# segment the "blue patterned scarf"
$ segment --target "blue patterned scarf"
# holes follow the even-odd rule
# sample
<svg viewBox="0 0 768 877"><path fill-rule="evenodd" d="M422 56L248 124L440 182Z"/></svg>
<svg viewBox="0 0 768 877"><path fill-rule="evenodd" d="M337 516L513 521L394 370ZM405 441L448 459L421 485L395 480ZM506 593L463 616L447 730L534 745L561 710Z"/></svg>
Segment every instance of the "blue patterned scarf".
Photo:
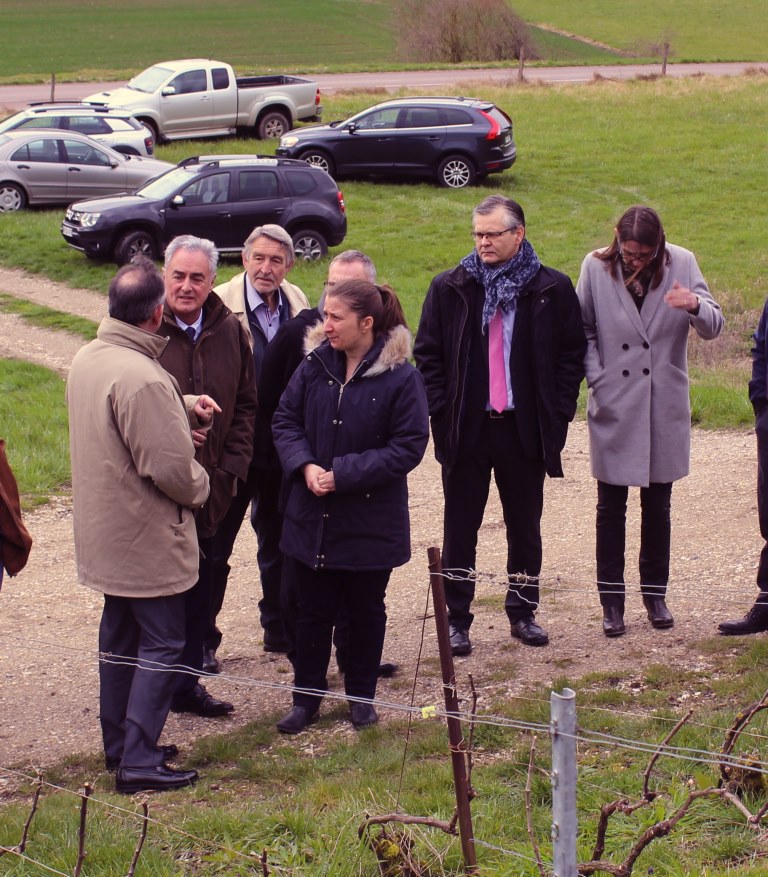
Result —
<svg viewBox="0 0 768 877"><path fill-rule="evenodd" d="M461 264L469 274L483 285L485 292L482 323L484 332L499 306L506 313L515 310L517 297L525 285L535 276L541 265L540 261L532 245L525 237L516 255L510 260L498 266L489 266L482 262L476 249L461 260Z"/></svg>

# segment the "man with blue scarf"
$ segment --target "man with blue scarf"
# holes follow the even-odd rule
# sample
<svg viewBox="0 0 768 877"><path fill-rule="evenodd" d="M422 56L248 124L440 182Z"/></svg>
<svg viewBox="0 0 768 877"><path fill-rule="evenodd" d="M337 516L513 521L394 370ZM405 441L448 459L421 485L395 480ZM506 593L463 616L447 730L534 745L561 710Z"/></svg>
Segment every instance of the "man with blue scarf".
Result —
<svg viewBox="0 0 768 877"><path fill-rule="evenodd" d="M508 587L505 604L512 635L526 645L547 645L548 635L534 620L539 601L538 578L542 561L541 528L544 476L563 477L560 454L575 413L586 347L579 304L570 278L541 264L526 236L524 211L518 203L499 194L485 198L473 211L474 250L455 267L434 277L426 297L414 348L415 359L426 383L436 458L441 463L445 505L442 559L453 655L468 655L472 649L470 637L477 539L489 493L492 471L498 488L506 526Z"/></svg>

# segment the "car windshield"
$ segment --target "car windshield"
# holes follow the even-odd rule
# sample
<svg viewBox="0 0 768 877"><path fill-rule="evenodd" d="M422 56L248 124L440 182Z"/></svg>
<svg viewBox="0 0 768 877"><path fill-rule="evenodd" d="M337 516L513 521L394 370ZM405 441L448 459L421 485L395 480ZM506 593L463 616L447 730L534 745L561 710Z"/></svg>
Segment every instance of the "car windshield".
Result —
<svg viewBox="0 0 768 877"><path fill-rule="evenodd" d="M6 119L0 124L0 132L11 130L17 125L19 121L23 119L26 115L25 111L22 111Z"/></svg>
<svg viewBox="0 0 768 877"><path fill-rule="evenodd" d="M140 188L137 193L144 197L161 199L167 197L178 188L188 183L197 173L197 169L177 167L155 179Z"/></svg>
<svg viewBox="0 0 768 877"><path fill-rule="evenodd" d="M134 90L146 93L154 93L159 87L172 73L170 69L159 66L154 66L144 71L129 82L128 87Z"/></svg>

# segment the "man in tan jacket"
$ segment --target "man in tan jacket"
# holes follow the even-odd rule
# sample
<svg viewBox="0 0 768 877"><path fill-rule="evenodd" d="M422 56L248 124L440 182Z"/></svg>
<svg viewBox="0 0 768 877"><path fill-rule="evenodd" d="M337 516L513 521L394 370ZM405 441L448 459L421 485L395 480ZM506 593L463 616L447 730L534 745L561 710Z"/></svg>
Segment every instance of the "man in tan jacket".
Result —
<svg viewBox="0 0 768 877"><path fill-rule="evenodd" d="M192 509L204 504L210 488L205 470L195 460L190 426L205 425L219 406L208 396L188 397L189 419L177 382L156 362L167 340L154 334L162 319L164 292L163 280L150 261L123 266L109 286L109 315L100 324L97 338L75 354L67 384L74 507L74 538L79 582L105 594L100 630L100 716L107 768L117 768L116 789L120 792L173 789L195 782L197 771L170 769L165 763L176 748L157 745L170 707L176 675L162 670L178 662L184 645L184 592L196 583L198 568L198 548Z"/></svg>
<svg viewBox="0 0 768 877"><path fill-rule="evenodd" d="M247 479L238 481L236 495L214 538L212 565L212 590L220 607L223 601L229 570L228 561L246 510L251 503L251 523L258 540L257 559L263 596L259 602L260 620L264 633L263 646L265 651L285 653L288 649L280 610L280 593L283 558L279 546L283 520L278 508L282 470L273 445L269 417L257 416L254 437L253 454ZM255 228L245 242L242 257L245 270L213 290L240 320L247 333L253 357L255 381L259 382L265 351L282 324L310 305L300 288L285 279L296 259L291 236L279 225L267 224ZM214 653L222 637L215 628L206 644L209 654Z"/></svg>

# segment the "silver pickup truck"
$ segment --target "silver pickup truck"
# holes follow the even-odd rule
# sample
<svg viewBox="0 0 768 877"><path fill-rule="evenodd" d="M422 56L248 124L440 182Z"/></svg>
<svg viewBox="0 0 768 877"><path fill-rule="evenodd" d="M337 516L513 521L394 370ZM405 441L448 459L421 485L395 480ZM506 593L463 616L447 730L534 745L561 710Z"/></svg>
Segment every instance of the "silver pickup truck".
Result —
<svg viewBox="0 0 768 877"><path fill-rule="evenodd" d="M321 117L320 92L317 84L307 79L283 75L270 75L237 78L230 64L206 59L187 59L159 63L143 71L124 87L87 96L83 102L96 105L129 109L134 116L152 131L156 141L228 135L239 129L248 130L260 139L279 138L299 121L319 121Z"/></svg>

